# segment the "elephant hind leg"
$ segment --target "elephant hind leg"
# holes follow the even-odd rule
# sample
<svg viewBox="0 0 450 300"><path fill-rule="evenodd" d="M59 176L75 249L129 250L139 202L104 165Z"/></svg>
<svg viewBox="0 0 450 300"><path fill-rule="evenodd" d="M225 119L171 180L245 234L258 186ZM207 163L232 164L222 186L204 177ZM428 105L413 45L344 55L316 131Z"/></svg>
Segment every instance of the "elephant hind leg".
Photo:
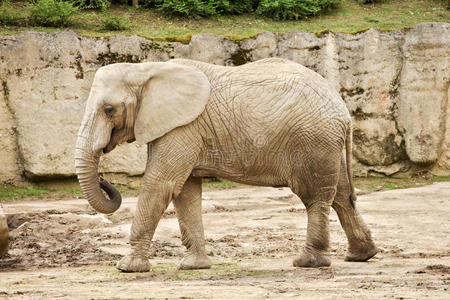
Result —
<svg viewBox="0 0 450 300"><path fill-rule="evenodd" d="M332 263L329 257L329 216L331 205L335 196L339 173L339 158L332 154L328 156L324 156L319 160L310 160L298 171L303 176L298 177L295 187L290 187L300 198L306 207L308 220L306 242L299 257L294 260L293 265L297 267L315 267L328 266Z"/></svg>
<svg viewBox="0 0 450 300"><path fill-rule="evenodd" d="M351 192L347 176L345 160L343 159L341 163L341 168L338 186L336 195L332 205L333 209L337 212L338 217L348 239L348 252L345 261L366 261L375 255L378 251L378 250L371 238L371 233L355 206L352 199L350 199Z"/></svg>
<svg viewBox="0 0 450 300"><path fill-rule="evenodd" d="M184 185L182 190L178 197L173 201L177 215L182 236L182 243L187 249L187 253L181 261L178 267L180 269L206 269L211 267L211 259L206 255L204 233L202 218L201 203L202 198L201 178L195 178L190 176Z"/></svg>

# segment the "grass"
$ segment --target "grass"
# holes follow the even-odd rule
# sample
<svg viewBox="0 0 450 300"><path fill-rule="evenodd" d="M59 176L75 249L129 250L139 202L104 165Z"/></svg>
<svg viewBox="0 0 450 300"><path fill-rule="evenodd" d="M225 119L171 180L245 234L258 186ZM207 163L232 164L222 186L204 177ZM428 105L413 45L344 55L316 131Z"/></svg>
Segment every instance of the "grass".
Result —
<svg viewBox="0 0 450 300"><path fill-rule="evenodd" d="M299 21L276 21L251 14L236 16L224 16L208 19L190 19L165 16L157 9L135 9L129 6L120 6L114 5L105 12L93 10L82 11L76 18L76 23L69 28L82 35L89 36L110 36L119 34L126 35L139 35L146 38L162 40L189 42L191 34L209 33L223 36L238 40L256 35L264 31L281 32L290 32L294 30L319 33L325 31L352 33L363 31L373 27L383 30L400 30L424 22L450 22L450 10L446 8L446 2L438 0L394 0L377 4L362 5L353 0L342 0L340 7L324 15ZM109 31L101 29L102 19L106 15L119 16L128 15L130 20L130 28L122 31ZM16 34L32 30L50 32L66 30L59 28L10 26L0 27L0 34L5 35ZM26 2L14 2L14 6L21 11L25 11Z"/></svg>
<svg viewBox="0 0 450 300"><path fill-rule="evenodd" d="M446 182L450 181L450 176L416 176L418 177L406 178L400 178L378 177L355 178L355 187L364 191L369 192L385 190L398 189L403 189L423 186L431 184L435 182Z"/></svg>
<svg viewBox="0 0 450 300"><path fill-rule="evenodd" d="M5 184L0 184L0 200L13 200L36 199L42 199L46 198L57 199L70 199L82 197L82 192L80 188L61 188L55 189L51 188L31 187L17 187ZM227 189L239 186L238 183L223 181L213 181L211 182L203 182L203 187L207 189ZM139 193L139 186L123 185L117 184L115 186L120 193L125 197L136 197Z"/></svg>
<svg viewBox="0 0 450 300"><path fill-rule="evenodd" d="M0 201L7 200L42 199L51 199L55 200L62 199L71 199L78 198L82 197L82 192L80 188L58 188L56 189L52 188L30 187L17 187L10 185L4 184L0 184ZM121 194L129 197L133 196L137 196L139 191L139 187L133 186L120 185L116 185L116 187Z"/></svg>
<svg viewBox="0 0 450 300"><path fill-rule="evenodd" d="M368 177L366 178L355 178L355 186L359 189L368 192L396 189L401 189L417 187L428 185L437 182L446 182L450 181L450 176L418 176L411 178ZM38 199L70 199L82 197L82 193L80 188L51 189L45 188L25 188L2 184L0 187L0 201L11 200ZM226 181L213 181L209 182L204 182L203 186L205 190L218 189L227 189L239 187L243 185L237 183ZM139 193L139 186L115 185L119 192L125 197L136 197Z"/></svg>
<svg viewBox="0 0 450 300"><path fill-rule="evenodd" d="M176 280L201 280L208 279L212 277L222 279L226 278L230 279L231 278L254 277L277 276L283 275L286 272L282 270L252 270L233 262L227 263L214 263L210 269L200 270L178 270L174 264L170 263L161 263L152 267L152 273L163 276L169 279Z"/></svg>
<svg viewBox="0 0 450 300"><path fill-rule="evenodd" d="M141 274L133 273L123 273L119 271L113 266L108 266L100 267L90 271L91 272L96 272L103 273L115 280L121 280L125 281L132 280L142 280L149 281L154 280L155 276L159 280L177 280L190 281L194 280L223 279L251 277L281 276L287 272L283 270L267 270L263 269L253 270L249 269L246 266L236 262L228 262L226 263L213 263L211 269L197 270L179 270L174 263L159 263L152 266L150 273Z"/></svg>
<svg viewBox="0 0 450 300"><path fill-rule="evenodd" d="M213 181L209 182L203 182L203 187L207 189L227 189L236 187L240 185L240 184L234 182L224 181Z"/></svg>
<svg viewBox="0 0 450 300"><path fill-rule="evenodd" d="M82 195L80 188L57 189L37 188L26 188L16 187L9 185L2 184L0 187L0 200L15 200L41 198L49 198L47 197L56 198L62 197L66 195L73 197Z"/></svg>

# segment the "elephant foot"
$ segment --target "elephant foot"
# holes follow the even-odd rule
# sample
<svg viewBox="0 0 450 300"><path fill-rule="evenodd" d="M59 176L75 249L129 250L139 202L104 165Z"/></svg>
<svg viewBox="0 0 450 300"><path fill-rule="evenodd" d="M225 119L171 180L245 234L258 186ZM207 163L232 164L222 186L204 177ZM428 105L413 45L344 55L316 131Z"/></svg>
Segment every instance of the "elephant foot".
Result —
<svg viewBox="0 0 450 300"><path fill-rule="evenodd" d="M182 270L203 269L207 269L211 268L212 263L211 260L208 256L204 254L200 254L188 253L180 262L178 266L178 269Z"/></svg>
<svg viewBox="0 0 450 300"><path fill-rule="evenodd" d="M150 264L148 259L140 257L130 256L126 256L123 258L117 263L116 268L122 271L123 272L146 272L150 271Z"/></svg>
<svg viewBox="0 0 450 300"><path fill-rule="evenodd" d="M346 256L345 261L364 262L368 260L374 256L378 251L378 249L373 242L374 241L369 241L364 244L364 246L356 247L350 247Z"/></svg>
<svg viewBox="0 0 450 300"><path fill-rule="evenodd" d="M293 266L296 267L309 267L313 268L318 267L327 267L331 265L331 261L329 257L324 255L316 254L312 254L308 252L304 251L302 251L301 255L293 261Z"/></svg>

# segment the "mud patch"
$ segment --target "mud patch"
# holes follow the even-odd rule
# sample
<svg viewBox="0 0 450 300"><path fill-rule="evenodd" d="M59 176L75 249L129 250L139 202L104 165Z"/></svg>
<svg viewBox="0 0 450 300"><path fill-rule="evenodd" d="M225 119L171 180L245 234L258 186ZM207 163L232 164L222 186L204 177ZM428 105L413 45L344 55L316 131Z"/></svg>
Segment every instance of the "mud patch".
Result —
<svg viewBox="0 0 450 300"><path fill-rule="evenodd" d="M217 239L207 238L206 242L210 250L208 255L224 258L233 258L264 257L277 258L284 257L288 254L298 253L302 247L305 237L302 235L291 233L281 233L274 229L270 229L259 227L250 229L251 233L245 234L229 235L225 235Z"/></svg>
<svg viewBox="0 0 450 300"><path fill-rule="evenodd" d="M439 264L435 265L429 265L424 268L418 270L413 272L413 273L418 274L432 273L435 274L450 274L450 267L445 265Z"/></svg>
<svg viewBox="0 0 450 300"><path fill-rule="evenodd" d="M10 249L8 254L0 262L0 269L5 270L11 269L18 270L36 267L63 266L77 266L119 259L120 256L103 251L99 248L105 244L102 241L124 237L120 234L99 230L112 223L102 215L79 215L71 213L67 213L47 211L28 215L20 215L10 218Z"/></svg>
<svg viewBox="0 0 450 300"><path fill-rule="evenodd" d="M155 240L153 240L151 245L151 249L150 253L151 257L165 258L168 257L181 257L184 252L184 247L181 247L181 246L174 243L166 242L159 242Z"/></svg>

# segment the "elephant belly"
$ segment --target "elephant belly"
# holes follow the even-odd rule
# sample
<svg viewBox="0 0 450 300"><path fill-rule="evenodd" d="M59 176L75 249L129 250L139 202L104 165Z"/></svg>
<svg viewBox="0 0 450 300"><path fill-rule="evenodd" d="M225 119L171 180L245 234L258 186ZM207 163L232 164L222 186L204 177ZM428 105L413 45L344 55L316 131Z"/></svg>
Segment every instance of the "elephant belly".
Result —
<svg viewBox="0 0 450 300"><path fill-rule="evenodd" d="M268 174L256 175L251 176L240 174L232 174L219 170L208 170L199 168L192 171L191 176L196 177L214 177L223 179L239 183L251 185L265 186L280 187L287 187L288 185L287 180L283 180L282 178Z"/></svg>
<svg viewBox="0 0 450 300"><path fill-rule="evenodd" d="M194 177L215 177L225 179L227 180L244 184L264 186L283 187L288 186L288 180L290 177L290 167L279 161L277 165L268 164L243 166L242 163L226 164L205 164L195 167L191 174Z"/></svg>

